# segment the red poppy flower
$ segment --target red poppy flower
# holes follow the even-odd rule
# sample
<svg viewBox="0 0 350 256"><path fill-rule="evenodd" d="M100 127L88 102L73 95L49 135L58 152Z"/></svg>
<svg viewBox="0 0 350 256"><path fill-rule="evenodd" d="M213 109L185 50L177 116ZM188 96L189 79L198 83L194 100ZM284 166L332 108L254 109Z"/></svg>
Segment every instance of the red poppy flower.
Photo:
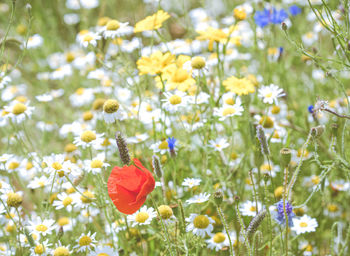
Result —
<svg viewBox="0 0 350 256"><path fill-rule="evenodd" d="M152 192L155 186L155 180L151 172L144 167L138 159L133 159L134 165L119 167L114 167L111 173L107 183L108 191L109 196L118 210L125 214L132 214L138 210L144 203L149 193Z"/></svg>

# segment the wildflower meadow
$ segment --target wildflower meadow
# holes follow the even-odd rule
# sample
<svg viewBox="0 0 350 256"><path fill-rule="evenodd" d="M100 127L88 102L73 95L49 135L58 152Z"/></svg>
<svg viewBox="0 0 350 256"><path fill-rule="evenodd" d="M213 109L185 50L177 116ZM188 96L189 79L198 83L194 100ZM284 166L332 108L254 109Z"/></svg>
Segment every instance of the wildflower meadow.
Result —
<svg viewBox="0 0 350 256"><path fill-rule="evenodd" d="M196 255L243 256L350 256L350 103L350 0L36 0L0 0L0 255L13 256L169 256Z"/></svg>

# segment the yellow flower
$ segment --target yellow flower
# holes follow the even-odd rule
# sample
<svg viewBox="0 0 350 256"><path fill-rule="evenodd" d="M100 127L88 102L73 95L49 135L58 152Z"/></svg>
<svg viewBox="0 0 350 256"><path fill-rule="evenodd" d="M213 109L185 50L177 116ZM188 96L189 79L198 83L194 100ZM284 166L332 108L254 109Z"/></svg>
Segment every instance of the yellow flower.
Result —
<svg viewBox="0 0 350 256"><path fill-rule="evenodd" d="M196 32L200 34L201 35L196 38L199 40L209 40L209 48L210 52L213 48L213 45L214 41L217 42L225 43L229 36L229 35L222 30L221 29L217 29L212 27L208 27L205 31L201 31L199 30Z"/></svg>
<svg viewBox="0 0 350 256"><path fill-rule="evenodd" d="M159 51L152 53L149 57L144 56L140 58L137 62L137 66L140 72L140 75L147 74L154 75L158 75L162 74L162 73L166 67L174 61L175 57L175 56L168 52L164 54Z"/></svg>
<svg viewBox="0 0 350 256"><path fill-rule="evenodd" d="M182 68L176 68L173 72L169 79L167 83L167 88L168 90L172 90L177 89L181 91L187 91L190 87L196 83L194 79L192 77L190 73Z"/></svg>
<svg viewBox="0 0 350 256"><path fill-rule="evenodd" d="M243 95L247 95L247 94L255 92L255 88L253 84L250 79L244 78L237 78L233 76L232 76L223 81L223 84L227 91L230 91L240 96Z"/></svg>
<svg viewBox="0 0 350 256"><path fill-rule="evenodd" d="M159 29L162 25L163 22L170 18L170 15L162 10L159 10L159 11L151 16L149 16L142 20L136 23L134 30L135 33L140 32L154 30Z"/></svg>

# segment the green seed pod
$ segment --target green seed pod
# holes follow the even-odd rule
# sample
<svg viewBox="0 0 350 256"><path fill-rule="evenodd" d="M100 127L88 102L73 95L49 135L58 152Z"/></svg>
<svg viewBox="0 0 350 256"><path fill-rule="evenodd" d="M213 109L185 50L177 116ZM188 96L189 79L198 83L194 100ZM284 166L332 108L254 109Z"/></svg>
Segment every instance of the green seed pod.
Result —
<svg viewBox="0 0 350 256"><path fill-rule="evenodd" d="M291 155L292 151L288 148L282 148L280 151L280 159L281 167L285 168L288 167L289 164L291 160Z"/></svg>

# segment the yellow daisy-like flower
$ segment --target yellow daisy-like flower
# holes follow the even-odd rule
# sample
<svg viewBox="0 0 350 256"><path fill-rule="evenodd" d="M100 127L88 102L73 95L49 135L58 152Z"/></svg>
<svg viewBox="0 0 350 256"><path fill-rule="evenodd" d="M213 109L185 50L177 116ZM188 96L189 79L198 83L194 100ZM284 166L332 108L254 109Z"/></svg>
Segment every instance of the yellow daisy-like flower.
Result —
<svg viewBox="0 0 350 256"><path fill-rule="evenodd" d="M159 10L154 14L150 16L149 16L142 20L136 23L134 30L135 33L139 32L148 31L159 29L162 25L163 22L170 18L170 15L162 10Z"/></svg>
<svg viewBox="0 0 350 256"><path fill-rule="evenodd" d="M153 75L158 75L162 74L162 73L166 67L174 61L175 57L175 56L168 52L164 54L159 51L152 53L149 57L144 56L140 58L137 62L137 66L140 72L140 75L148 74Z"/></svg>
<svg viewBox="0 0 350 256"><path fill-rule="evenodd" d="M249 79L245 78L237 78L233 76L232 76L223 81L223 84L227 91L230 91L240 96L242 95L246 95L250 93L254 93L255 92L255 88L253 83Z"/></svg>
<svg viewBox="0 0 350 256"><path fill-rule="evenodd" d="M225 33L223 30L214 28L213 27L209 27L204 31L199 31L201 30L195 31L200 34L197 38L199 40L209 40L209 50L212 51L214 42L218 42L225 43L227 40L229 36L229 34Z"/></svg>

